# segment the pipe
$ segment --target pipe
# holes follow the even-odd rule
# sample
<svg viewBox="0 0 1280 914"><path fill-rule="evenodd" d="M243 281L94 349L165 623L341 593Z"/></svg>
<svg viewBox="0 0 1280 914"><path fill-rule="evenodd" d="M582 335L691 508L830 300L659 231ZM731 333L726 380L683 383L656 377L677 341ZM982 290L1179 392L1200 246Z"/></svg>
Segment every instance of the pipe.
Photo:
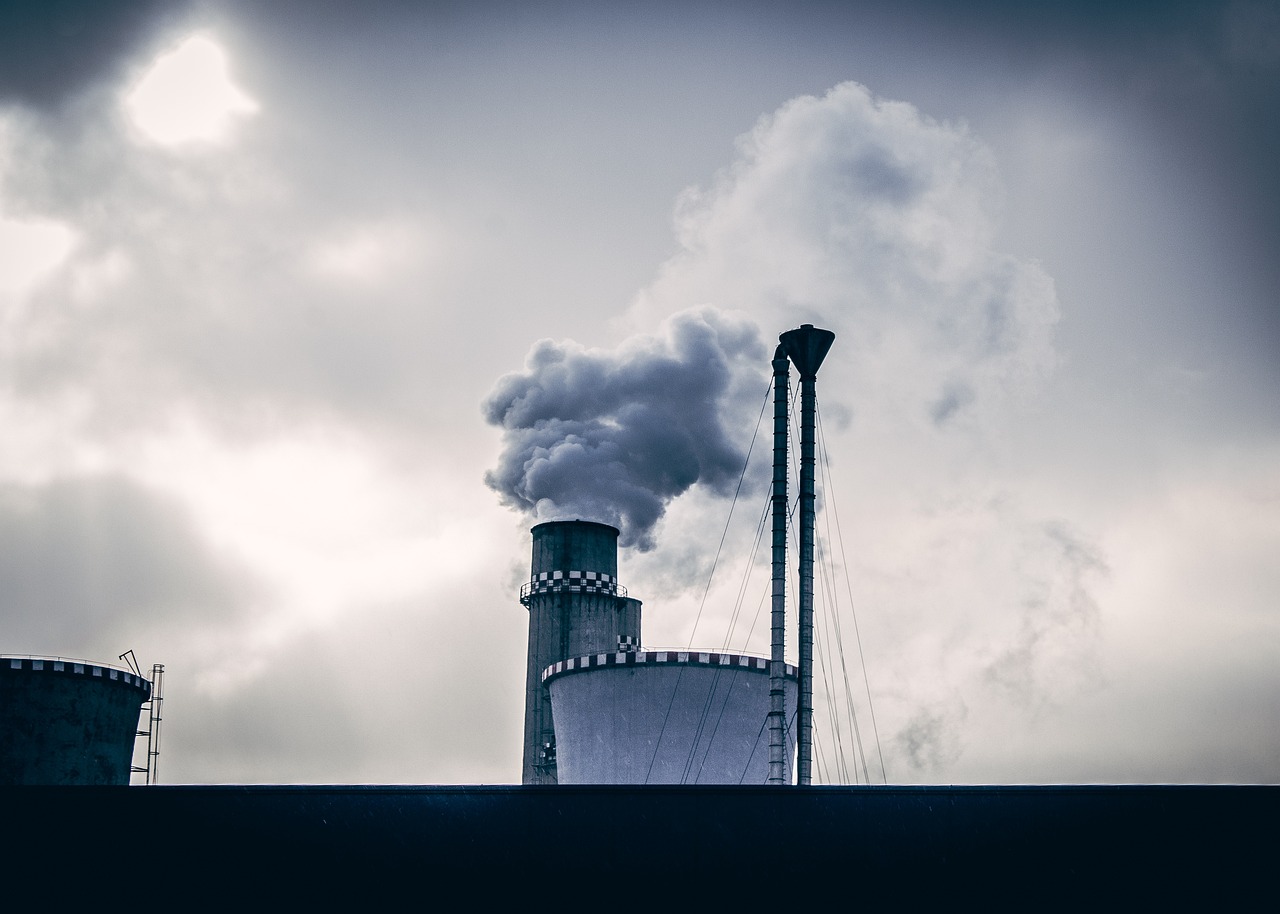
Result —
<svg viewBox="0 0 1280 914"><path fill-rule="evenodd" d="M787 477L787 455L789 364L783 345L778 345L772 363L774 378L774 422L772 504L772 580L769 732L770 736L768 784L787 784L785 736L785 605L786 523L788 508Z"/></svg>
<svg viewBox="0 0 1280 914"><path fill-rule="evenodd" d="M801 468L800 491L799 604L799 671L797 777L797 785L811 785L813 694L813 570L816 509L815 474L816 374L834 340L834 333L805 324L799 328L780 335L780 342L801 375Z"/></svg>

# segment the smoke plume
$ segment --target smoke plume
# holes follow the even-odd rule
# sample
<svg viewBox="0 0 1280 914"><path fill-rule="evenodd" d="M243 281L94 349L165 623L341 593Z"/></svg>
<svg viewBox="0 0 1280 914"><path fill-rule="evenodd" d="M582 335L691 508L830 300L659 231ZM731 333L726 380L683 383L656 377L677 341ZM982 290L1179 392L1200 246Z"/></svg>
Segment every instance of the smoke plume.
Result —
<svg viewBox="0 0 1280 914"><path fill-rule="evenodd" d="M646 551L654 546L655 528L670 501L697 484L726 495L740 478L745 458L744 423L738 423L744 383L763 390L769 372L756 326L709 308L673 315L658 336L633 337L614 350L587 349L573 342L538 341L528 355L525 371L502 376L482 406L488 422L503 427L503 449L497 467L485 474L485 482L508 504L543 521L578 518L611 523L621 529L620 544Z"/></svg>

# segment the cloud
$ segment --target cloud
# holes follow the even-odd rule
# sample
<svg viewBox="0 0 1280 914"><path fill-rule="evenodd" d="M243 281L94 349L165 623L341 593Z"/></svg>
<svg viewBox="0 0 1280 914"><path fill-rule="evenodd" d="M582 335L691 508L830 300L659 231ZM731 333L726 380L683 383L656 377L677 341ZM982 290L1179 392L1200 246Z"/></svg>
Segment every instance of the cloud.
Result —
<svg viewBox="0 0 1280 914"><path fill-rule="evenodd" d="M408 263L427 254L421 228L409 223L386 222L344 228L340 234L315 244L308 258L309 268L322 278L346 282L374 284L392 278Z"/></svg>
<svg viewBox="0 0 1280 914"><path fill-rule="evenodd" d="M1058 313L1052 282L1040 268L994 250L1002 191L992 155L964 126L935 122L906 103L877 100L863 86L845 82L821 97L802 96L784 104L738 140L736 159L705 187L687 189L678 200L674 225L682 250L662 265L655 280L637 296L630 317L637 329L698 304L744 312L776 333L806 320L837 331L836 348L818 384L826 409L891 454L913 447L946 454L936 435L960 428L991 430L1007 421L1007 405L1032 391L1057 364L1051 337ZM529 372L504 380L487 401L488 420L508 428L507 451L488 481L505 500L542 518L587 515L648 531L675 498L698 478L698 460L661 437L681 423L614 425L617 404L586 403L584 395L606 389L591 359L568 360L561 348L545 343L531 355ZM621 469L617 441L635 455L643 432L665 459L631 477ZM534 398L524 388L562 371L573 380ZM629 388L624 398L644 402L648 381ZM753 368L756 379L768 379L767 356L762 352ZM600 493L607 486L625 508L604 505ZM736 411L744 430L752 420L744 402ZM704 564L690 555L680 556L689 568ZM661 470L672 470L671 480L655 481ZM574 487L592 489L575 499Z"/></svg>
<svg viewBox="0 0 1280 914"><path fill-rule="evenodd" d="M507 587L495 577L464 570L432 576L428 587L405 598L387 601L356 596L341 618L316 626L291 626L280 640L256 657L235 642L217 659L232 669L219 669L197 656L164 656L170 663L165 743L171 754L160 762L166 783L222 781L335 783L336 771L346 783L508 783L519 780L519 737L523 707L524 639L516 636L525 613L517 601L518 585Z"/></svg>
<svg viewBox="0 0 1280 914"><path fill-rule="evenodd" d="M100 105L59 126L14 110L0 113L0 229L40 247L23 272L0 281L0 328L0 385L26 399L51 401L72 391L83 397L95 426L117 430L162 426L180 412L194 412L219 425L265 424L325 417L359 425L418 426L439 402L417 396L436 368L419 357L421 342L450 310L433 306L431 272L441 266L439 243L427 254L423 215L363 202L353 209L286 168L289 154L248 138L238 146L188 158L134 144L108 90L101 90Z"/></svg>
<svg viewBox="0 0 1280 914"><path fill-rule="evenodd" d="M74 233L64 225L46 220L8 220L0 213L0 296L10 295L17 296L24 294L64 260L74 244Z"/></svg>
<svg viewBox="0 0 1280 914"><path fill-rule="evenodd" d="M193 35L160 56L125 97L124 105L133 123L150 140L165 146L182 146L188 144L216 144L226 142L236 119L259 112L259 105L235 85L228 74L225 51L208 35Z"/></svg>
<svg viewBox="0 0 1280 914"><path fill-rule="evenodd" d="M854 531L846 528L853 594L858 605L857 628L865 639L868 674L890 780L929 780L968 765L971 756L988 761L1001 747L1108 688L1111 676L1106 641L1108 607L1104 601L1110 568L1102 547L1071 521L1044 518L1018 498L1017 489L989 481L980 493L978 476L970 474L945 489L931 489L910 500L894 495L861 495ZM821 612L844 615L851 610L841 599L834 607L823 600ZM865 655L861 645L849 663ZM845 632L855 630L846 615Z"/></svg>
<svg viewBox="0 0 1280 914"><path fill-rule="evenodd" d="M746 452L735 420L740 418L744 371L757 375L765 353L753 324L709 309L678 314L667 322L660 337L635 336L613 351L589 350L571 342L539 341L528 356L525 371L501 378L482 406L487 422L503 428L503 451L498 464L484 479L505 503L543 520L582 518L615 524L621 531L620 544L646 551L655 545L655 528L670 501L696 485L727 495L742 472Z"/></svg>
<svg viewBox="0 0 1280 914"><path fill-rule="evenodd" d="M742 310L783 330L807 321L836 330L840 361L850 366L856 388L876 390L862 402L941 423L1039 382L1056 364L1051 335L1059 313L1051 279L1036 264L1022 262L994 249L1003 192L992 153L962 125L934 121L907 103L877 99L862 85L843 82L821 97L803 96L786 103L738 139L736 159L707 186L687 189L678 202L675 224L682 250L663 266L656 281L638 297L632 314L640 321L699 301Z"/></svg>
<svg viewBox="0 0 1280 914"><path fill-rule="evenodd" d="M118 68L127 55L140 45L164 8L171 15L179 5L165 0L122 0L106 4L80 2L76 0L46 0L40 3L8 3L0 7L0 102L14 101L37 108L54 108Z"/></svg>
<svg viewBox="0 0 1280 914"><path fill-rule="evenodd" d="M1028 530L1014 568L1023 587L1018 632L1012 640L1000 647L997 654L985 667L983 676L1017 702L1034 707L1069 697L1079 690L1102 686L1099 649L1101 612L1090 584L1109 570L1097 547L1089 544L1064 522L1043 522Z"/></svg>
<svg viewBox="0 0 1280 914"><path fill-rule="evenodd" d="M249 574L211 549L181 504L120 475L57 479L44 485L0 484L0 611L6 650L22 649L32 652L108 651L111 657L133 643L122 643L145 629L176 624L199 625L230 622L258 596L257 584Z"/></svg>
<svg viewBox="0 0 1280 914"><path fill-rule="evenodd" d="M488 466L525 517L562 506L525 497L590 484L620 492L639 546L645 529L662 548L624 557L624 582L646 602L645 638L664 645L717 639L754 533L731 530L716 557L727 501L767 381L769 345L736 349L726 326L756 326L763 341L806 320L838 333L818 387L890 780L1053 780L1108 777L1275 779L1276 745L1259 725L1276 701L1274 460L1162 501L1149 489L1173 454L1195 465L1227 417L1248 441L1274 439L1272 377L1227 346L1267 347L1235 289L1274 272L1274 13L1265 4L1183 5L1156 24L1132 10L946 13L898 33L899 13L812 16L797 39L812 42L801 67L767 67L784 13L755 15L713 61L689 35L723 31L720 19L665 20L646 54L614 18L534 23L384 2L352 32L352 9L215 0L186 22L219 35L241 91L262 103L229 143L186 156L138 143L121 102L190 6L126 2L92 7L58 0L0 11L0 230L10 256L0 275L0 413L8 417L0 523L5 645L109 659L126 646L171 665L167 771L189 779L452 780L517 777L524 613L514 596L528 553L479 475ZM724 138L856 58L858 78L920 101L920 109L848 83L777 106L725 156ZM715 333L710 362L682 354L667 319L697 307ZM1046 270L1015 251L1042 251L1064 291L1066 370L1056 369L1057 294ZM600 341L636 289L628 344L594 351L563 340ZM476 420L487 391L508 393L513 430ZM1161 400L1140 379L1168 381L1170 363L1205 375ZM676 255L660 222L674 189L703 176L676 204ZM493 381L545 335L538 359L501 389ZM1002 169L1010 178L1013 230L1003 223ZM661 355L674 370L645 376L641 357ZM1009 141L1042 121L1044 146ZM714 559L719 563L704 613L697 602ZM763 605L747 594L737 637ZM974 128L924 112L967 112ZM483 734L440 741L481 719ZM574 53L549 56L534 32ZM698 85L673 108L668 87ZM369 692L416 699L361 704ZM1271 501L1236 499L1253 484ZM601 380L645 377L624 391ZM611 463L608 435L628 450Z"/></svg>
<svg viewBox="0 0 1280 914"><path fill-rule="evenodd" d="M218 780L241 783L326 781L325 771L356 768L368 753L357 696L348 677L349 655L328 632L295 631L287 644L233 685L220 689L201 688L188 668L181 668L182 678L175 681L171 657L166 742L182 751L176 758L160 759L166 781Z"/></svg>
<svg viewBox="0 0 1280 914"><path fill-rule="evenodd" d="M897 758L904 759L913 775L931 775L945 770L959 758L962 752L962 726L967 713L964 703L958 700L919 709L893 738L893 748L897 750Z"/></svg>

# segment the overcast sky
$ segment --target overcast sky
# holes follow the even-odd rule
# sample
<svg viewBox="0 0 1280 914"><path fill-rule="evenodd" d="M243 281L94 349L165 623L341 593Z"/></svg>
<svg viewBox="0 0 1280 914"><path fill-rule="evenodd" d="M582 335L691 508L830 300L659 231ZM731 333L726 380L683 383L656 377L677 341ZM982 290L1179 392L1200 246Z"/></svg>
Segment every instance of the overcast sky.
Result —
<svg viewBox="0 0 1280 914"><path fill-rule="evenodd" d="M498 783L519 781L527 614L516 599L529 565L529 526L543 518L594 515L624 528L620 579L644 604L645 643L768 650L766 624L749 625L768 580L758 563L731 633L769 470L752 463L702 614L698 611L768 380L776 334L808 321L838 334L818 382L829 465L823 547L839 575L837 615L871 779L903 783L1280 781L1280 13L1272 2L1091 4L956 3L643 4L627 11L600 3L214 2L64 3L0 5L0 651L114 660L125 649L168 667L162 782ZM861 777L839 687L834 716L818 714L825 780ZM833 656L818 679L843 677Z"/></svg>

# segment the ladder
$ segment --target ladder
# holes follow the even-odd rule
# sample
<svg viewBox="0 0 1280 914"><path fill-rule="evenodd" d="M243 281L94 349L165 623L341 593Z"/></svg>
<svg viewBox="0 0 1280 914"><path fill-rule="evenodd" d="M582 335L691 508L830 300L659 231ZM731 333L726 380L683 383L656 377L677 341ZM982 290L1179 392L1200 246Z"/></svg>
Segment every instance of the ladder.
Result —
<svg viewBox="0 0 1280 914"><path fill-rule="evenodd" d="M152 668L150 698L142 703L142 708L148 711L148 728L136 730L137 736L147 736L147 746L145 765L132 765L129 771L145 775L144 785L158 784L158 760L160 753L160 743L162 716L164 665L156 662ZM121 659L129 660L131 666L138 672L136 663L131 650L121 655Z"/></svg>

